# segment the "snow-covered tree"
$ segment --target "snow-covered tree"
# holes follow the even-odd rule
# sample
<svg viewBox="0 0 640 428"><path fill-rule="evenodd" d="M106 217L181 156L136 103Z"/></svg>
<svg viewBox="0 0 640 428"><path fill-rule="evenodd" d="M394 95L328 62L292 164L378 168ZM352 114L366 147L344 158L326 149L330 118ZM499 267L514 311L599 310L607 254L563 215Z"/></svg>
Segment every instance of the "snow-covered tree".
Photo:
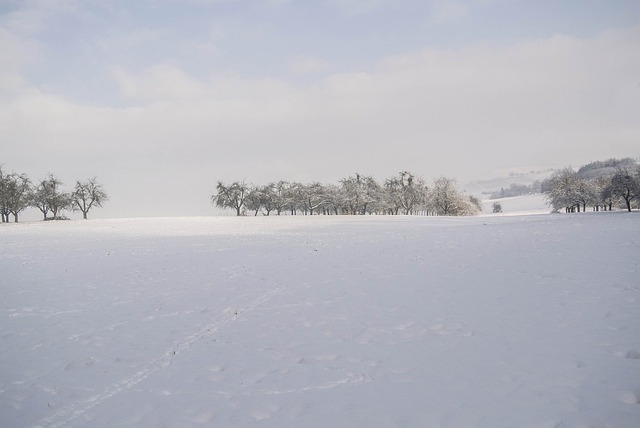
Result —
<svg viewBox="0 0 640 428"><path fill-rule="evenodd" d="M264 186L252 186L246 198L245 203L246 208L254 213L256 217L262 209L267 216L275 209L275 205L276 194L272 183Z"/></svg>
<svg viewBox="0 0 640 428"><path fill-rule="evenodd" d="M298 188L299 196L305 214L313 215L315 211L321 208L326 202L325 188L320 182L314 182Z"/></svg>
<svg viewBox="0 0 640 428"><path fill-rule="evenodd" d="M474 196L463 193L461 194L464 203L462 213L459 215L463 215L470 216L477 215L482 212L482 204L481 200Z"/></svg>
<svg viewBox="0 0 640 428"><path fill-rule="evenodd" d="M273 209L275 210L277 215L281 215L282 212L287 209L290 203L288 195L288 188L290 187L290 183L283 181L279 181L276 183L271 183L269 186L272 192L271 201L273 205Z"/></svg>
<svg viewBox="0 0 640 428"><path fill-rule="evenodd" d="M344 199L344 205L348 212L353 215L371 213L375 211L381 203L383 199L383 190L373 177L358 174L340 180L340 185Z"/></svg>
<svg viewBox="0 0 640 428"><path fill-rule="evenodd" d="M75 188L71 195L71 200L73 205L73 209L81 211L84 219L87 219L88 212L95 206L102 207L105 202L109 199L101 184L97 183L97 178L94 177L84 182L77 181Z"/></svg>
<svg viewBox="0 0 640 428"><path fill-rule="evenodd" d="M458 215L462 208L462 199L456 188L456 183L455 179L444 177L439 177L434 181L434 185L429 194L429 204L435 213L439 215Z"/></svg>
<svg viewBox="0 0 640 428"><path fill-rule="evenodd" d="M591 181L592 186L594 187L596 198L595 208L598 212L601 207L603 211L610 210L612 209L613 202L614 198L609 188L609 185L611 181L611 177L599 176Z"/></svg>
<svg viewBox="0 0 640 428"><path fill-rule="evenodd" d="M265 215L269 216L272 211L277 210L277 194L274 183L270 183L260 187L262 196L261 202Z"/></svg>
<svg viewBox="0 0 640 428"><path fill-rule="evenodd" d="M573 211L579 203L577 195L578 183L579 179L573 168L566 168L554 172L548 180L544 188L547 194L548 203L553 207L554 211L558 211L563 208L567 212Z"/></svg>
<svg viewBox="0 0 640 428"><path fill-rule="evenodd" d="M216 187L218 193L211 196L211 200L217 207L224 208L231 208L236 210L236 215L239 216L243 214L243 209L245 206L245 202L250 190L249 186L244 182L234 182L228 186L219 180Z"/></svg>
<svg viewBox="0 0 640 428"><path fill-rule="evenodd" d="M585 179L578 177L575 184L574 191L574 196L577 207L578 213L580 210L580 205L582 205L582 211L586 211L586 205L595 206L598 202L599 199L597 189L593 181L589 181Z"/></svg>
<svg viewBox="0 0 640 428"><path fill-rule="evenodd" d="M337 215L341 214L343 209L345 205L345 195L341 187L334 184L330 184L325 186L325 205L324 203L325 214L332 214Z"/></svg>
<svg viewBox="0 0 640 428"><path fill-rule="evenodd" d="M424 206L427 200L428 189L424 180L420 177L416 177L410 172L404 171L395 176L390 178L385 181L386 207L390 213L397 214L401 210L403 214L407 215L413 212L421 206Z"/></svg>
<svg viewBox="0 0 640 428"><path fill-rule="evenodd" d="M305 186L301 183L297 182L293 182L287 184L283 191L286 202L286 207L291 215L296 215L298 209L304 210L304 204Z"/></svg>
<svg viewBox="0 0 640 428"><path fill-rule="evenodd" d="M456 187L456 180L451 178L443 177L439 177L434 182L434 187L429 191L428 205L429 209L438 215L453 216L458 216L477 215L481 210L481 204L480 200L463 192L459 191Z"/></svg>

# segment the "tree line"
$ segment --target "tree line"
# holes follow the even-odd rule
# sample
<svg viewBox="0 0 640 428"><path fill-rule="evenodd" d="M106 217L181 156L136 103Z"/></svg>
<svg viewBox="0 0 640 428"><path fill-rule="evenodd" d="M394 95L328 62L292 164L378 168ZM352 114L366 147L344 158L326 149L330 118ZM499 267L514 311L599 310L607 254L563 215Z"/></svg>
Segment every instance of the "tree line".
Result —
<svg viewBox="0 0 640 428"><path fill-rule="evenodd" d="M304 183L284 181L272 182L265 185L255 185L238 181L228 184L218 181L216 188L217 192L211 196L211 203L220 208L234 210L237 216L251 214L255 216L259 214L266 215L296 214L311 215L317 214L328 215L363 215L368 214L401 215L442 215L446 216L477 215L481 210L481 200L456 189L456 181L450 178L442 177L436 179L432 186L428 186L425 180L406 170L380 183L372 177L358 174L341 179L338 184L323 184L318 182Z"/></svg>
<svg viewBox="0 0 640 428"><path fill-rule="evenodd" d="M549 205L556 211L575 212L586 211L589 206L594 211L611 210L615 207L625 208L629 211L640 206L640 167L635 160L628 158L593 162L582 167L576 171L569 167L554 172L551 177L543 181L541 185L542 193L546 194Z"/></svg>
<svg viewBox="0 0 640 428"><path fill-rule="evenodd" d="M489 198L490 199L500 199L509 197L513 197L531 194L536 194L541 193L541 186L542 182L538 180L533 183L529 185L525 185L521 184L513 183L507 188L502 187L499 191L491 192Z"/></svg>
<svg viewBox="0 0 640 428"><path fill-rule="evenodd" d="M20 213L30 207L37 208L43 215L43 220L64 219L62 212L66 210L81 211L85 220L93 207L101 207L109 199L102 185L98 183L95 177L84 181L77 181L73 190L69 192L63 191L63 183L52 174L34 184L25 173L5 173L0 165L0 213L3 223L9 222L12 215L14 222L18 222Z"/></svg>

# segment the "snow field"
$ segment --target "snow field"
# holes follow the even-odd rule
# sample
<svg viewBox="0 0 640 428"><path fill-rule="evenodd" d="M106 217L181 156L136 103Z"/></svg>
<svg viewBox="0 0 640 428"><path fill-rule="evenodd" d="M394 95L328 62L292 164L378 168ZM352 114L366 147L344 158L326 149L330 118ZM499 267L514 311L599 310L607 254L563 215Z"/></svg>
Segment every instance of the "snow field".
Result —
<svg viewBox="0 0 640 428"><path fill-rule="evenodd" d="M470 218L399 217L302 217L99 220L1 225L0 329L0 426L85 427L301 426L546 427L637 427L640 420L640 217L635 213L591 213L576 215L503 216Z"/></svg>

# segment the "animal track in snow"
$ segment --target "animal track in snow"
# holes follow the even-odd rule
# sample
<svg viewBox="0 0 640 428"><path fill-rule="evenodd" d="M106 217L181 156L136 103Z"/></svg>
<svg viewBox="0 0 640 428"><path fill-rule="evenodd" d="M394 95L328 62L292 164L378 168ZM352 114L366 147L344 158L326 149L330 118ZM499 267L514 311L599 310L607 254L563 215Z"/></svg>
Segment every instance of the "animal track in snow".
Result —
<svg viewBox="0 0 640 428"><path fill-rule="evenodd" d="M184 337L177 343L158 357L144 366L134 374L117 382L106 388L101 392L85 399L77 401L65 407L53 414L40 420L33 426L54 428L66 426L72 421L81 416L86 412L98 406L110 398L138 384L154 374L168 367L176 356L190 348L195 342L203 338L212 336L228 324L238 319L239 315L253 310L284 290L284 286L274 281L259 277L248 272L243 272L244 275L256 278L261 282L272 283L267 291L252 300L247 304L231 312L226 311L225 316L213 323L204 326L192 334Z"/></svg>

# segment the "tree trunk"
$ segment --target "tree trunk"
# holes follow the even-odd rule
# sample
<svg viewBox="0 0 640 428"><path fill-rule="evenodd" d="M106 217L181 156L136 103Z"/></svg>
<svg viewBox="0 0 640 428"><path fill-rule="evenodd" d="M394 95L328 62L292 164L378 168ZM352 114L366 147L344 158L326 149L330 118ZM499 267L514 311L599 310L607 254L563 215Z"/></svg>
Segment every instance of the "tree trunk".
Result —
<svg viewBox="0 0 640 428"><path fill-rule="evenodd" d="M83 219L87 220L87 217L88 211L82 211L83 213Z"/></svg>

